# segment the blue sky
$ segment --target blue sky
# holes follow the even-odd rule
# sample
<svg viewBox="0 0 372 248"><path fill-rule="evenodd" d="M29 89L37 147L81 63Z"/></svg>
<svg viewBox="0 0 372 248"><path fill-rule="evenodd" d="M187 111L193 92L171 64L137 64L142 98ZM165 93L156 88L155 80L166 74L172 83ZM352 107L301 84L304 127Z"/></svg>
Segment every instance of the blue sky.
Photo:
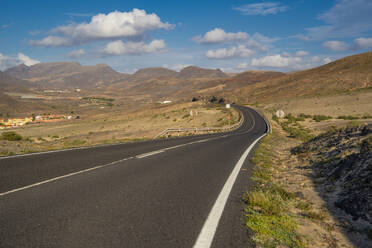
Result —
<svg viewBox="0 0 372 248"><path fill-rule="evenodd" d="M103 1L51 1L47 0L20 1L2 0L0 12L0 71L22 63L30 65L40 62L77 61L84 65L107 64L119 71L131 73L140 68L162 66L177 70L188 65L195 65L208 68L219 68L228 72L235 72L247 70L269 70L288 71L305 69L321 65L344 56L372 50L372 0L327 0L257 1L253 0L239 1L206 1L146 1L142 0L130 1L107 0Z"/></svg>

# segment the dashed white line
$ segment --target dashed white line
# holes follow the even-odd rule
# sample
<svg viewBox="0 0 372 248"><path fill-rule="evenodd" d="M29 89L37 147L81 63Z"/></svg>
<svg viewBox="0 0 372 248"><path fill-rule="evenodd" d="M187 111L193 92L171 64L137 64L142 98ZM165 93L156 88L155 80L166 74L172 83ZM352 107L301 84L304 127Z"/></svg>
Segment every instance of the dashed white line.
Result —
<svg viewBox="0 0 372 248"><path fill-rule="evenodd" d="M159 150L151 152L138 155L135 156L135 157L140 159L143 158L157 154L164 152L166 151L163 149L161 150Z"/></svg>

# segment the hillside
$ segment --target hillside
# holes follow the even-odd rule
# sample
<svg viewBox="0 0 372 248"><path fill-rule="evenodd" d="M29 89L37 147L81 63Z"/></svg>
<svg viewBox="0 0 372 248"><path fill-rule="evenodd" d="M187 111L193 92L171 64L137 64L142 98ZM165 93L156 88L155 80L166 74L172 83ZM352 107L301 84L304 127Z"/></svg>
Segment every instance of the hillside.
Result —
<svg viewBox="0 0 372 248"><path fill-rule="evenodd" d="M26 81L16 78L10 76L5 73L0 71L0 91L3 92L8 92L6 91L13 92L29 92L29 88L33 87L32 86L32 84Z"/></svg>
<svg viewBox="0 0 372 248"><path fill-rule="evenodd" d="M29 67L22 65L6 70L5 73L12 76L34 82L36 86L43 88L89 88L96 87L103 84L107 84L127 77L129 75L119 73L115 71L107 65L103 64L92 66L83 66L75 62L56 62L54 63L40 63Z"/></svg>
<svg viewBox="0 0 372 248"><path fill-rule="evenodd" d="M248 84L246 83L253 84L264 81L268 80L273 79L286 75L285 73L273 71L246 71L236 75L229 80L229 82L241 84Z"/></svg>
<svg viewBox="0 0 372 248"><path fill-rule="evenodd" d="M151 68L145 68L137 70L130 78L130 80L146 79L155 78L173 78L177 77L178 73L178 72L166 68L160 67L153 67Z"/></svg>
<svg viewBox="0 0 372 248"><path fill-rule="evenodd" d="M219 69L207 69L194 66L188 66L181 70L178 75L178 78L184 79L199 78L227 78L230 77Z"/></svg>
<svg viewBox="0 0 372 248"><path fill-rule="evenodd" d="M343 58L325 65L316 68L298 72L274 79L258 84L247 86L234 92L251 101L264 101L268 102L280 99L287 99L295 97L327 95L353 91L372 87L372 52L368 52Z"/></svg>

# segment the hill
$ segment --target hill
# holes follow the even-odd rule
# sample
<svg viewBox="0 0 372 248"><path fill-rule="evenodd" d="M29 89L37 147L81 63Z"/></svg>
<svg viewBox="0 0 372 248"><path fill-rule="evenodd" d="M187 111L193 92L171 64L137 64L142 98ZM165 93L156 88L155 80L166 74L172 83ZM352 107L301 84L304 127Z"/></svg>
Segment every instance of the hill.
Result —
<svg viewBox="0 0 372 248"><path fill-rule="evenodd" d="M207 69L194 66L188 66L181 70L178 75L178 78L184 79L197 78L227 78L230 77L219 69Z"/></svg>
<svg viewBox="0 0 372 248"><path fill-rule="evenodd" d="M5 73L0 71L0 91L3 92L7 92L5 91L12 92L29 92L29 87L30 89L33 85L29 82L16 78L10 76Z"/></svg>
<svg viewBox="0 0 372 248"><path fill-rule="evenodd" d="M130 78L130 80L134 80L148 78L173 78L177 77L178 73L178 72L166 68L160 67L152 67L150 68L145 68L137 70Z"/></svg>
<svg viewBox="0 0 372 248"><path fill-rule="evenodd" d="M103 84L107 84L127 77L129 75L119 73L115 71L107 65L103 64L92 66L83 66L75 62L57 62L53 63L41 63L33 65L29 67L22 65L6 70L5 73L12 76L33 82L38 86L42 88L88 88L97 87Z"/></svg>
<svg viewBox="0 0 372 248"><path fill-rule="evenodd" d="M246 86L234 92L251 101L264 101L268 102L283 99L288 99L297 97L329 95L348 92L365 89L372 87L372 52L350 56L313 69L297 72L273 79L257 84Z"/></svg>

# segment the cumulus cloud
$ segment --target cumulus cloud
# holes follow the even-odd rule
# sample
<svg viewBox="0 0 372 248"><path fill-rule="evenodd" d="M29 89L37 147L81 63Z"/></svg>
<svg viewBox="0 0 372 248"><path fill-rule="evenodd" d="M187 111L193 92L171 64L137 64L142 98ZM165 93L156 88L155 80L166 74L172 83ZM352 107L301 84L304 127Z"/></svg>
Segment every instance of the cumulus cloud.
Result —
<svg viewBox="0 0 372 248"><path fill-rule="evenodd" d="M29 66L40 63L40 61L33 59L32 59L24 54L22 53L18 53L18 60L27 66Z"/></svg>
<svg viewBox="0 0 372 248"><path fill-rule="evenodd" d="M258 3L248 4L238 7L237 7L233 9L239 11L245 15L260 15L264 16L268 15L275 14L286 11L288 7L278 2L261 2L263 3Z"/></svg>
<svg viewBox="0 0 372 248"><path fill-rule="evenodd" d="M31 45L38 46L50 47L63 46L68 46L73 45L73 41L70 39L64 37L54 36L48 36L40 40L31 40L30 43Z"/></svg>
<svg viewBox="0 0 372 248"><path fill-rule="evenodd" d="M172 65L164 64L163 67L167 68L172 70L179 71L185 68L186 67L191 66L191 64L178 64Z"/></svg>
<svg viewBox="0 0 372 248"><path fill-rule="evenodd" d="M170 29L174 26L166 22L162 22L160 18L154 13L149 14L144 10L134 9L130 12L124 12L116 11L105 14L99 14L92 17L89 23L76 23L64 26L60 26L55 28L50 32L60 34L57 36L49 36L41 40L29 42L33 45L46 46L67 46L76 44L80 44L96 40L125 39L137 39L145 35L147 32L159 29Z"/></svg>
<svg viewBox="0 0 372 248"><path fill-rule="evenodd" d="M322 60L323 62L323 64L327 64L333 61L331 58L327 57Z"/></svg>
<svg viewBox="0 0 372 248"><path fill-rule="evenodd" d="M251 56L257 53L253 50L243 45L239 45L229 48L223 48L215 50L210 50L206 52L206 57L210 59L220 59L239 58L237 57L243 58Z"/></svg>
<svg viewBox="0 0 372 248"><path fill-rule="evenodd" d="M7 69L21 64L26 64L24 65L30 66L35 64L40 63L40 61L33 59L32 59L24 54L22 53L18 53L17 57L13 57L4 55L0 53L0 70L2 71Z"/></svg>
<svg viewBox="0 0 372 248"><path fill-rule="evenodd" d="M372 48L372 38L359 38L354 40L354 45L352 46L356 49L365 49Z"/></svg>
<svg viewBox="0 0 372 248"><path fill-rule="evenodd" d="M339 41L327 41L322 44L323 46L324 47L333 51L345 51L350 49L350 47L347 43Z"/></svg>
<svg viewBox="0 0 372 248"><path fill-rule="evenodd" d="M306 34L300 34L296 36L300 37L305 37L309 40L318 40L328 38L332 38L351 37L362 34L368 31L372 31L372 1L368 0L337 0L335 5L329 10L322 14L318 16L318 19L324 22L324 24L319 26L308 28Z"/></svg>
<svg viewBox="0 0 372 248"><path fill-rule="evenodd" d="M136 55L161 52L165 50L166 46L165 42L162 40L154 40L146 45L144 42L133 42L129 41L124 43L123 41L119 40L118 41L114 41L107 44L103 51L104 54L109 55L123 55L125 54Z"/></svg>
<svg viewBox="0 0 372 248"><path fill-rule="evenodd" d="M251 65L255 67L263 67L282 68L297 68L298 64L302 62L302 59L299 57L283 57L282 55L278 54L276 55L271 55L260 58L255 58L251 61Z"/></svg>
<svg viewBox="0 0 372 248"><path fill-rule="evenodd" d="M221 43L233 41L241 41L246 40L250 37L249 36L248 34L244 32L230 33L226 32L222 29L218 28L216 28L212 30L207 32L204 36L198 36L193 38L196 42L201 43Z"/></svg>
<svg viewBox="0 0 372 248"><path fill-rule="evenodd" d="M73 58L78 58L84 55L85 55L85 53L84 49L80 49L78 50L74 50L68 53L68 57Z"/></svg>
<svg viewBox="0 0 372 248"><path fill-rule="evenodd" d="M307 56L309 53L306 51L297 51L295 54L296 57L300 57Z"/></svg>

